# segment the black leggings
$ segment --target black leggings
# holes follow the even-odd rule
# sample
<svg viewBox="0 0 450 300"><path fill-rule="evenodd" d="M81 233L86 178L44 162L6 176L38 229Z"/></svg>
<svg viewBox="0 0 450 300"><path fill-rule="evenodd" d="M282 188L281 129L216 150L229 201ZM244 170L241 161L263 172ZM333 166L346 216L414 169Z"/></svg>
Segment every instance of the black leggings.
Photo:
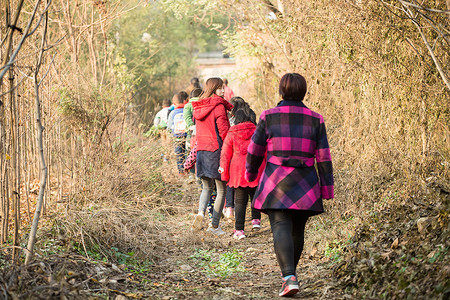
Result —
<svg viewBox="0 0 450 300"><path fill-rule="evenodd" d="M305 211L293 210L268 210L267 212L270 221L273 237L274 247L278 263L280 266L283 277L296 274L296 268L303 250L304 242L304 233L305 225L309 217L309 213Z"/></svg>
<svg viewBox="0 0 450 300"><path fill-rule="evenodd" d="M239 187L234 190L235 196L235 230L244 230L246 210L248 202L252 200L256 190L256 187L250 188L252 187ZM261 219L261 212L252 208L252 219Z"/></svg>

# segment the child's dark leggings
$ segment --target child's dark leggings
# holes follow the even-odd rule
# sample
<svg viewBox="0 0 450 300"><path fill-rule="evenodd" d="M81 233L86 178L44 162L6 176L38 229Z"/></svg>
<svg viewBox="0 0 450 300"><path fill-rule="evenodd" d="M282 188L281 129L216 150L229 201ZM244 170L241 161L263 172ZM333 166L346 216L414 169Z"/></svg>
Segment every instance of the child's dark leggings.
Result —
<svg viewBox="0 0 450 300"><path fill-rule="evenodd" d="M181 139L177 140L176 139L174 146L174 151L176 156L177 166L179 173L184 173L185 151L186 153L185 145L185 141Z"/></svg>
<svg viewBox="0 0 450 300"><path fill-rule="evenodd" d="M227 207L234 208L235 206L235 199L234 201L235 193L235 189L231 187L227 186L226 191L226 202L225 207Z"/></svg>
<svg viewBox="0 0 450 300"><path fill-rule="evenodd" d="M285 209L287 210L268 210L267 212L270 222L273 235L274 247L278 263L280 266L283 277L296 274L296 268L303 250L304 242L304 233L305 225L310 214L306 211L292 210Z"/></svg>
<svg viewBox="0 0 450 300"><path fill-rule="evenodd" d="M248 202L252 200L256 190L256 187L252 188L250 187L239 187L235 189L235 230L244 230L246 210ZM261 219L261 212L252 208L252 219Z"/></svg>

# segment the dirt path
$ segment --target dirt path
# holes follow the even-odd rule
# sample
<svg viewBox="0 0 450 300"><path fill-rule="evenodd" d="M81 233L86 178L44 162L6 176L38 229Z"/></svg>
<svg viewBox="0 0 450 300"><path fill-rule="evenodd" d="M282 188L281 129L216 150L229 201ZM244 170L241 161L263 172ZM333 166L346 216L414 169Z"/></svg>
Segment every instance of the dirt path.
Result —
<svg viewBox="0 0 450 300"><path fill-rule="evenodd" d="M158 275L169 285L164 290L171 299L181 298L196 299L276 299L280 284L280 271L272 247L272 236L266 219L262 230L255 233L249 233L245 240L235 241L229 234L218 241L204 232L198 233L203 236L203 243L199 243L194 246L184 245L179 248L187 247L184 257L178 249L169 250L173 255L167 260L168 270ZM220 251L229 251L234 248L244 255L244 262L245 272L237 274L224 278L206 278L187 257L194 253L193 248L209 249L212 247ZM331 277L330 272L326 267L327 263L319 258L301 259L301 265L298 270L299 281L301 285L300 292L294 297L301 299L329 299L338 298L333 287L335 283ZM232 231L232 223L228 223L222 228L228 232ZM180 270L180 265L190 267L188 272ZM173 278L181 279L181 284L175 284ZM175 287L180 287L181 291L176 291ZM196 236L191 238L196 241Z"/></svg>
<svg viewBox="0 0 450 300"><path fill-rule="evenodd" d="M239 241L233 239L231 235L235 224L230 220L222 219L221 226L227 234L218 238L203 231L192 233L190 227L197 208L199 191L197 184L183 180L167 185L179 190L180 199L169 199L161 208L163 212L156 228L158 235L149 265L140 269L137 265L113 264L88 258L71 252L66 252L37 257L31 265L14 268L4 268L0 281L0 299L194 299L277 299L281 282L279 269L272 246L273 241L267 216L263 214L261 231L253 232L246 230L246 238ZM317 254L312 254L307 232L305 250L298 269L300 292L293 298L302 299L342 299L343 295L332 276L330 260ZM246 229L251 229L251 219L246 220Z"/></svg>
<svg viewBox="0 0 450 300"><path fill-rule="evenodd" d="M224 236L216 237L209 234L203 230L196 233L190 232L190 227L197 205L197 199L198 193L193 189L188 189L180 205L181 213L167 223L168 237L167 259L159 267L153 278L162 282L154 292L153 296L157 298L172 299L270 299L277 298L281 282L280 277L280 270L277 264L272 244L273 240L267 215L263 215L261 230L256 232L246 231L246 238L238 241L232 238L231 234L234 227L233 221L222 219L221 223L222 229L228 233ZM298 274L300 285L300 292L293 298L304 299L342 299L342 293L335 289L336 283L331 274L329 260L316 254L313 258L310 254L311 248L306 240L306 248L298 270ZM235 249L243 255L244 272L239 272L226 277L210 277L203 267L191 257L200 249L207 252L228 253ZM246 219L246 229L251 229L251 219ZM204 226L208 225L204 221ZM247 216L251 215L248 211Z"/></svg>

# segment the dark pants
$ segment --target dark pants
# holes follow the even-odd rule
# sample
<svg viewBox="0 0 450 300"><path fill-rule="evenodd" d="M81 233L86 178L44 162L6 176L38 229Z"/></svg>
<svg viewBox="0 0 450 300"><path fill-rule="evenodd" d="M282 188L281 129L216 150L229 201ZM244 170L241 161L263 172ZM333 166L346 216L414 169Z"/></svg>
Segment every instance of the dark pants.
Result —
<svg viewBox="0 0 450 300"><path fill-rule="evenodd" d="M247 206L248 202L252 200L256 190L256 187L253 188L249 187L239 187L234 190L235 194L235 230L244 230L245 218ZM261 219L261 212L252 208L252 219Z"/></svg>
<svg viewBox="0 0 450 300"><path fill-rule="evenodd" d="M226 203L225 207L229 207L234 208L235 206L235 199L234 201L235 195L235 189L231 187L227 186L226 191Z"/></svg>
<svg viewBox="0 0 450 300"><path fill-rule="evenodd" d="M174 150L176 157L177 166L179 174L180 173L184 173L185 151L186 153L185 145L185 141L183 140L176 140L174 146Z"/></svg>
<svg viewBox="0 0 450 300"><path fill-rule="evenodd" d="M280 266L283 277L296 274L296 270L304 245L304 229L309 216L308 212L296 210L289 210L268 210L267 212L270 221L273 237L274 247L278 263Z"/></svg>

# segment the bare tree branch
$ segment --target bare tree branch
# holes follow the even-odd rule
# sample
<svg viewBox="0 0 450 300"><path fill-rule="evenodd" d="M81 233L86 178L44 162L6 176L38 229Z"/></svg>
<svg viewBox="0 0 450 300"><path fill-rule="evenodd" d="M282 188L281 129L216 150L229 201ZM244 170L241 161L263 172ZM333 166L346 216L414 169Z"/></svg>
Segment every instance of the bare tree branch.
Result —
<svg viewBox="0 0 450 300"><path fill-rule="evenodd" d="M422 28L418 22L411 9L407 4L403 4L404 0L399 0L402 4L404 7L404 11L416 27L424 43L427 48L436 68L438 71L442 79L446 85L449 90L450 90L450 83L446 75L441 66L441 64L435 55L433 49L429 43L425 35L422 30Z"/></svg>
<svg viewBox="0 0 450 300"><path fill-rule="evenodd" d="M415 22L414 22L420 34L422 39L424 42L435 65L442 79L447 86L447 87L450 91L450 83L447 77L442 68L440 63L436 57L433 51L424 34L419 25Z"/></svg>
<svg viewBox="0 0 450 300"><path fill-rule="evenodd" d="M442 10L427 8L421 5L411 3L407 1L402 0L398 0L400 3L406 7L413 7L419 10L424 10L424 11L440 13L445 13L449 14L450 12L450 10Z"/></svg>
<svg viewBox="0 0 450 300"><path fill-rule="evenodd" d="M46 77L50 70L50 68L53 63L56 56L56 52L53 56L51 61L46 72L42 77L38 84L39 86L41 85L43 81ZM44 51L46 51L45 48Z"/></svg>
<svg viewBox="0 0 450 300"><path fill-rule="evenodd" d="M13 38L14 32L13 28L16 28L19 16L20 15L24 0L21 0L18 4L13 22L9 25L8 23L7 34L5 38L3 42L2 40L2 46L7 39L8 43L6 49L6 54L2 63L3 66L7 63L11 47L12 47ZM0 78L0 87L2 84L2 80L3 76L1 77Z"/></svg>
<svg viewBox="0 0 450 300"><path fill-rule="evenodd" d="M4 63L4 68L0 74L0 83L6 73L12 65L15 58L19 52L23 45L25 40L28 36L28 33L30 29L32 24L41 0L37 0L31 17L30 18L26 29L17 47L14 52L9 59L8 63ZM11 32L12 36L13 32ZM23 2L23 1L24 0L20 1Z"/></svg>
<svg viewBox="0 0 450 300"><path fill-rule="evenodd" d="M448 42L450 42L450 33L449 29L446 28L440 24L439 24L429 16L426 14L420 11L418 11L418 15L419 13L430 25L440 36Z"/></svg>
<svg viewBox="0 0 450 300"><path fill-rule="evenodd" d="M41 14L39 19L35 27L36 28L33 28L30 32L29 34L28 32L28 36L31 36L37 29L39 27L43 17L46 12L48 11L49 5L47 5L44 10ZM51 1L50 2L51 4Z"/></svg>
<svg viewBox="0 0 450 300"><path fill-rule="evenodd" d="M292 60L291 60L286 52L285 47L283 47L281 43L268 25L266 21L263 16L262 17L260 13L257 8L256 11L256 12L261 21L262 21L267 29L270 33L273 38L283 52L284 56L289 64L292 64ZM254 4L253 0L251 0L253 4Z"/></svg>
<svg viewBox="0 0 450 300"><path fill-rule="evenodd" d="M278 8L273 5L270 0L263 0L264 4L268 7L270 11L274 13L277 17L281 17L283 16L282 12L278 10Z"/></svg>

